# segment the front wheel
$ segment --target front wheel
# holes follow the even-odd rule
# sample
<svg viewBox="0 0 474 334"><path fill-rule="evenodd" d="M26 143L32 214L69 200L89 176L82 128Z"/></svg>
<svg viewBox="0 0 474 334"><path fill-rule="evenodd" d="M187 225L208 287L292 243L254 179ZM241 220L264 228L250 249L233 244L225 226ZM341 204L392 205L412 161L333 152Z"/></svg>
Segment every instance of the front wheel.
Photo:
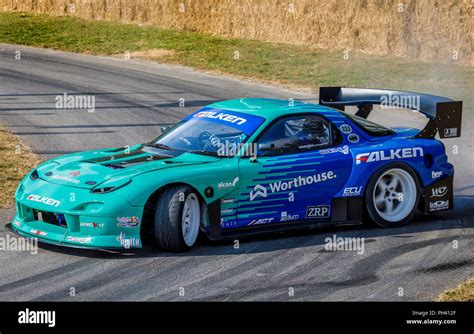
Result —
<svg viewBox="0 0 474 334"><path fill-rule="evenodd" d="M164 190L157 200L156 207L154 225L155 229L155 240L158 247L163 250L170 251L186 251L193 247L197 239L200 228L201 214L201 208L198 196L188 186L175 186Z"/></svg>
<svg viewBox="0 0 474 334"><path fill-rule="evenodd" d="M373 175L368 185L365 196L369 217L378 225L384 227L396 227L404 225L410 222L415 215L418 204L420 193L420 188L418 179L415 173L409 168L402 164L392 164L383 168Z"/></svg>

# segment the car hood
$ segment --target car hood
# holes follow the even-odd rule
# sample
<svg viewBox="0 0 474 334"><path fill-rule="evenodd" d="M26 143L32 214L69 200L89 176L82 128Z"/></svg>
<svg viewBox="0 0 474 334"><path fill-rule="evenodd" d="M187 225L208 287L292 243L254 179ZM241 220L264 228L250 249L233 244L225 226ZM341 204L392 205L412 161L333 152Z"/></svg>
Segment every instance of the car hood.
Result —
<svg viewBox="0 0 474 334"><path fill-rule="evenodd" d="M172 168L179 168L192 165L216 162L220 160L216 157L193 154L181 151L167 150L159 149L141 145L137 145L126 149L120 148L83 152L80 152L56 158L45 163L38 167L36 171L41 179L52 183L82 188L93 188L105 182L126 182L135 176L145 173Z"/></svg>

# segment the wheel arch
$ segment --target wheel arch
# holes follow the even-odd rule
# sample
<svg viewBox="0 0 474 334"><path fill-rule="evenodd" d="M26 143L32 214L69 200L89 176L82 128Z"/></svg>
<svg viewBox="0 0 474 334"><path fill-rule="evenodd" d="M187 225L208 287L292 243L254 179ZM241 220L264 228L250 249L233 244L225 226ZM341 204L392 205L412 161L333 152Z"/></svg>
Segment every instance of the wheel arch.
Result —
<svg viewBox="0 0 474 334"><path fill-rule="evenodd" d="M363 203L364 209L363 211L364 219L369 218L373 221L374 220L369 213L369 210L367 200L367 191L369 190L371 182L376 175L383 173L384 170L389 170L395 168L399 168L403 167L411 171L416 178L416 182L418 183L418 196L415 203L415 210L419 208L423 192L424 187L421 176L415 168L408 163L403 161L393 161L384 164L378 167L367 180L363 194Z"/></svg>
<svg viewBox="0 0 474 334"><path fill-rule="evenodd" d="M393 161L387 163L380 166L368 177L366 182L364 186L363 198L364 200L364 205L366 205L366 193L368 189L368 185L369 185L374 175L378 174L382 169L387 168L387 166L395 166L394 169L397 166L403 166L410 169L416 176L421 190L425 187L423 183L423 180L420 174L414 167L409 164L405 162L399 161Z"/></svg>
<svg viewBox="0 0 474 334"><path fill-rule="evenodd" d="M149 195L145 203L144 207L140 234L146 238L153 233L153 224L155 208L155 204L160 195L162 194L165 189L175 186L185 186L190 188L198 197L201 206L206 204L204 197L197 189L197 188L188 183L184 182L173 182L161 186Z"/></svg>

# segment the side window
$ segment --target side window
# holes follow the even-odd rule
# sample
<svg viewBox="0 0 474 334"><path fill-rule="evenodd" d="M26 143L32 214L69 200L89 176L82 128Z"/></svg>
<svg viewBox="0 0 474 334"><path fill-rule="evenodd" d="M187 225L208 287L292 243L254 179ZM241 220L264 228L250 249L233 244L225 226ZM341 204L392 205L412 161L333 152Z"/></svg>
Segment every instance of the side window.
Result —
<svg viewBox="0 0 474 334"><path fill-rule="evenodd" d="M258 146L258 155L263 156L289 154L317 150L328 146L332 144L332 127L330 123L322 117L315 115L299 115L284 118L279 120L268 128L257 142Z"/></svg>

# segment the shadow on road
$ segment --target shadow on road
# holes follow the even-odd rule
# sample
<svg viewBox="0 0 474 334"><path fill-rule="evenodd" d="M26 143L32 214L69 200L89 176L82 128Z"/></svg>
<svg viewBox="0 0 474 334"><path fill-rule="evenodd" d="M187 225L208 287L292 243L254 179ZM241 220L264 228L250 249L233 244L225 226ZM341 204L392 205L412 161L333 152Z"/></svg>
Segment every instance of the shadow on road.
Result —
<svg viewBox="0 0 474 334"><path fill-rule="evenodd" d="M455 210L434 215L428 215L418 214L413 222L406 226L395 228L380 228L368 223L360 226L350 227L332 227L301 231L295 231L276 234L269 234L251 237L239 238L240 248L234 250L234 241L209 241L206 237L201 236L196 247L191 251L183 253L176 253L162 252L154 246L151 241L145 241L143 249L118 251L103 251L68 248L46 244L39 244L41 249L73 256L96 258L117 259L170 257L192 257L249 254L264 253L287 249L303 248L325 244L325 239L334 235L338 237L352 237L365 238L365 242L376 242L378 237L413 238L416 234L435 231L459 229L474 228L474 196L456 196L455 201ZM320 252L326 252L322 247Z"/></svg>

